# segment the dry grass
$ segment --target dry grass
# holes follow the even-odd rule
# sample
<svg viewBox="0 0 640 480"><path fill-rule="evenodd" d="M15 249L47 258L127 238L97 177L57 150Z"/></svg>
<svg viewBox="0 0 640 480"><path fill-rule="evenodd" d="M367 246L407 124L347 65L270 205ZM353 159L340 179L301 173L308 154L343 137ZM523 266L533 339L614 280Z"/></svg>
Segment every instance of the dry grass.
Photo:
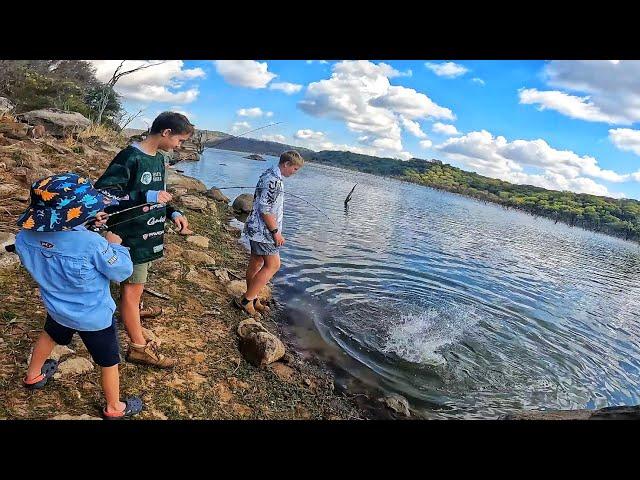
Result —
<svg viewBox="0 0 640 480"><path fill-rule="evenodd" d="M120 132L118 132L101 124L92 123L92 125L78 135L78 139L87 139L91 138L100 140L101 141L117 145L123 144L126 140L125 136Z"/></svg>

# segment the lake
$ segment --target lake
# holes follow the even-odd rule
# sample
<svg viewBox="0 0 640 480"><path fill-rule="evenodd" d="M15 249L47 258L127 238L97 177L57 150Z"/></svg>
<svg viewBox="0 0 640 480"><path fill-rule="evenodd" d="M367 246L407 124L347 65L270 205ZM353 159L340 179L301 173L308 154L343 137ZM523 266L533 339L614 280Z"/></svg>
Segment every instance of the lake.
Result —
<svg viewBox="0 0 640 480"><path fill-rule="evenodd" d="M573 409L640 404L640 249L639 245L442 191L382 177L308 163L297 174L285 180L285 213L283 231L287 244L281 249L282 267L273 280L277 302L284 306L278 316L289 334L309 357L320 356L341 372L338 381L405 395L414 411L427 418L494 418L521 409ZM266 155L267 163L243 158L243 153L207 149L200 162L184 162L175 166L209 186L255 186L261 173L278 159ZM222 190L231 199L242 193L253 193L253 188ZM344 198L357 183L348 210L343 206Z"/></svg>

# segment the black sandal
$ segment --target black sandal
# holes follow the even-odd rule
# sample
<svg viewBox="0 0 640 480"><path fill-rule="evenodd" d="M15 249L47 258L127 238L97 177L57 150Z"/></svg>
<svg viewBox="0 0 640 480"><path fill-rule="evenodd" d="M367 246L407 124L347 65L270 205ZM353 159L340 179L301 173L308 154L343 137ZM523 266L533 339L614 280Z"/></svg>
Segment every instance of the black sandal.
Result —
<svg viewBox="0 0 640 480"><path fill-rule="evenodd" d="M30 389L42 389L47 383L50 378L56 373L58 366L58 361L51 359L47 359L44 363L41 369L41 375L38 377L42 377L38 382L32 383L26 383L25 380L27 379L23 379L23 384L25 388Z"/></svg>
<svg viewBox="0 0 640 480"><path fill-rule="evenodd" d="M140 413L143 409L143 403L141 399L137 397L129 397L124 400L125 408L122 412L107 413L106 406L103 410L102 415L104 420L117 420L131 417Z"/></svg>

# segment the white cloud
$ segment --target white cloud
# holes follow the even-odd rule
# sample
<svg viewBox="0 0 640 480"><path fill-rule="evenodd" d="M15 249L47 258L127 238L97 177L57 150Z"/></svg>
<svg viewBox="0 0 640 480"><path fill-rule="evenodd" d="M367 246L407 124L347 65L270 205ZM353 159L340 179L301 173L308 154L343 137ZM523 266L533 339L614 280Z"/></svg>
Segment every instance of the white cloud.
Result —
<svg viewBox="0 0 640 480"><path fill-rule="evenodd" d="M432 147L432 145L433 145L431 140L424 140L419 142L420 145L423 149L427 149Z"/></svg>
<svg viewBox="0 0 640 480"><path fill-rule="evenodd" d="M251 128L251 125L247 122L242 121L244 122L235 122L232 127L232 132L236 133L237 132L242 130L246 130Z"/></svg>
<svg viewBox="0 0 640 480"><path fill-rule="evenodd" d="M401 117L402 124L406 130L415 136L419 138L426 138L427 136L422 130L419 123L408 119L403 117Z"/></svg>
<svg viewBox="0 0 640 480"><path fill-rule="evenodd" d="M276 142L281 143L285 143L286 139L285 135L277 134L265 135L267 134L263 135L262 136L263 141L264 140Z"/></svg>
<svg viewBox="0 0 640 480"><path fill-rule="evenodd" d="M294 136L296 139L309 140L321 140L326 138L324 132L318 131L314 131L310 129L301 129L296 132Z"/></svg>
<svg viewBox="0 0 640 480"><path fill-rule="evenodd" d="M214 62L217 72L231 85L256 89L265 88L270 81L278 76L268 71L268 64L265 62L261 63L253 60L218 60Z"/></svg>
<svg viewBox="0 0 640 480"><path fill-rule="evenodd" d="M243 108L236 111L238 116L249 117L260 117L264 115L270 118L273 114L273 112L264 112L261 108L257 107L251 108Z"/></svg>
<svg viewBox="0 0 640 480"><path fill-rule="evenodd" d="M478 77L474 77L473 79L472 77L472 82L479 84L479 85L483 86L487 83L484 80Z"/></svg>
<svg viewBox="0 0 640 480"><path fill-rule="evenodd" d="M365 146L368 154L383 156L398 156L407 157L408 153L404 151L401 138L403 119L415 122L420 119L433 118L455 119L452 111L436 104L424 94L408 88L390 85L390 79L401 74L389 64L360 61L344 61L332 65L332 77L308 84L304 100L297 103L300 109L313 116L331 118L343 121L350 131L360 134L359 143Z"/></svg>
<svg viewBox="0 0 640 480"><path fill-rule="evenodd" d="M599 60L550 61L543 70L544 77L548 85L556 89L551 91L555 95L537 96L538 103L547 108L554 109L567 116L593 122L627 125L640 121L640 61L634 60L615 61ZM538 91L534 89L528 89L533 92ZM538 92L543 95L548 92Z"/></svg>
<svg viewBox="0 0 640 480"><path fill-rule="evenodd" d="M197 118L196 115L190 112L185 110L178 106L171 106L169 110L186 116L192 123L195 118Z"/></svg>
<svg viewBox="0 0 640 480"><path fill-rule="evenodd" d="M306 62L307 64L311 64L315 62L317 62L321 64L328 64L329 62L325 60L307 60Z"/></svg>
<svg viewBox="0 0 640 480"><path fill-rule="evenodd" d="M440 122L433 123L432 130L433 132L451 136L459 135L460 133L454 125L444 124Z"/></svg>
<svg viewBox="0 0 640 480"><path fill-rule="evenodd" d="M469 133L461 137L451 138L435 147L451 159L462 163L480 174L520 184L530 184L554 190L568 190L581 193L609 196L622 196L622 193L610 192L605 185L595 182L593 178L614 182L623 182L633 178L628 174L619 174L610 170L600 169L595 158L588 156L581 156L571 151L554 149L541 139L533 140L516 140L510 143L502 136L494 137L489 131L483 130ZM536 173L525 172L525 167L536 171Z"/></svg>
<svg viewBox="0 0 640 480"><path fill-rule="evenodd" d="M158 64L121 77L115 85L115 90L125 98L147 103L152 102L174 103L183 104L190 103L197 99L199 92L197 86L181 90L185 82L205 77L205 72L200 68L184 69L184 63L179 60L166 61L162 64L157 61L148 61L130 60L124 63L121 72L127 71L145 65ZM92 60L88 62L96 68L96 79L107 83L122 60Z"/></svg>
<svg viewBox="0 0 640 480"><path fill-rule="evenodd" d="M447 78L455 78L465 74L470 71L468 68L456 63L452 62L436 63L430 62L426 62L425 66L434 72L436 75Z"/></svg>
<svg viewBox="0 0 640 480"><path fill-rule="evenodd" d="M539 91L535 88L531 89L523 89L519 90L520 104L537 104L540 111L548 109L555 110L562 114L573 118L596 122L617 123L627 124L628 123L624 118L616 116L612 116L601 111L600 108L591 101L589 96L585 97L578 97L559 91Z"/></svg>
<svg viewBox="0 0 640 480"><path fill-rule="evenodd" d="M289 95L299 92L303 86L299 84L292 83L286 82L275 82L270 84L269 89L274 90L279 90Z"/></svg>
<svg viewBox="0 0 640 480"><path fill-rule="evenodd" d="M636 130L625 128L621 128L617 129L609 129L609 139L618 149L626 151L631 151L640 156L640 130Z"/></svg>

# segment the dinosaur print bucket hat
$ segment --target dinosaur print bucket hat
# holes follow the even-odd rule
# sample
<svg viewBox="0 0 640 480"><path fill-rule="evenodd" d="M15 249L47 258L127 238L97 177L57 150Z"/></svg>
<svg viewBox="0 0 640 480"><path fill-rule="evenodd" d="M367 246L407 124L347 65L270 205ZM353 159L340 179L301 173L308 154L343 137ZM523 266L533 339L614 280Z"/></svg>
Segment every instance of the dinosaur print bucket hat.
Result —
<svg viewBox="0 0 640 480"><path fill-rule="evenodd" d="M17 225L25 229L42 232L49 232L69 230L84 223L93 218L107 206L118 204L115 199L93 188L89 179L70 172L51 176L36 181L31 185L30 196L30 205L17 221Z"/></svg>

